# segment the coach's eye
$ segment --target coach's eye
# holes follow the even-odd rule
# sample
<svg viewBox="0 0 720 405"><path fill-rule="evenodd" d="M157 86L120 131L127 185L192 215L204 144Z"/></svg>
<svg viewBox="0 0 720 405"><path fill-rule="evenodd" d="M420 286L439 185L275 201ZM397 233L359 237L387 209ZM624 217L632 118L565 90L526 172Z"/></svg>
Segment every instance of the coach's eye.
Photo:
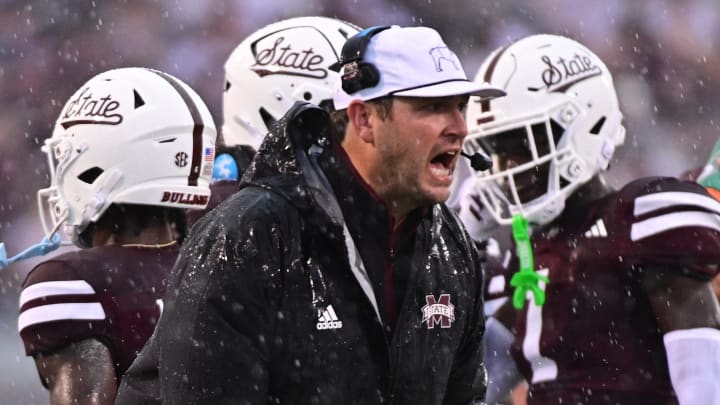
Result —
<svg viewBox="0 0 720 405"><path fill-rule="evenodd" d="M442 111L444 107L443 103L439 101L435 101L437 102L431 102L426 105L422 108L429 112L433 112L433 113Z"/></svg>
<svg viewBox="0 0 720 405"><path fill-rule="evenodd" d="M459 111L464 114L465 114L468 104L466 100L465 102L461 102L458 106Z"/></svg>

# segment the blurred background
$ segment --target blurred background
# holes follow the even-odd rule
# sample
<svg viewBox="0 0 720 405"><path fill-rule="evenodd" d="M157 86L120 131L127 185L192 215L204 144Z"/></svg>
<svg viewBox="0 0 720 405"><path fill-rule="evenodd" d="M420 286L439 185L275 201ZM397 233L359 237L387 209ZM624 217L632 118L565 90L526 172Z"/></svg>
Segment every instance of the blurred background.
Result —
<svg viewBox="0 0 720 405"><path fill-rule="evenodd" d="M50 134L61 108L73 91L95 74L111 68L127 66L155 67L177 76L194 87L206 101L220 127L224 61L241 39L268 23L295 16L318 15L341 18L362 26L387 24L432 26L438 30L462 61L469 76L473 76L485 56L494 48L525 35L544 32L567 35L584 43L604 60L614 75L628 131L626 145L617 152L609 177L616 187L636 177L648 175L676 175L703 164L719 135L720 106L720 3L716 0L588 0L581 2L566 0L502 0L492 1L470 0L306 0L300 1L246 0L227 1L167 0L113 0L91 1L42 0L28 1L0 0L0 213L0 241L4 242L10 256L43 237L36 207L36 190L49 184L46 160L39 147ZM25 357L17 329L17 304L21 282L37 260L14 264L0 273L0 404L47 404L47 394L41 386L32 360Z"/></svg>

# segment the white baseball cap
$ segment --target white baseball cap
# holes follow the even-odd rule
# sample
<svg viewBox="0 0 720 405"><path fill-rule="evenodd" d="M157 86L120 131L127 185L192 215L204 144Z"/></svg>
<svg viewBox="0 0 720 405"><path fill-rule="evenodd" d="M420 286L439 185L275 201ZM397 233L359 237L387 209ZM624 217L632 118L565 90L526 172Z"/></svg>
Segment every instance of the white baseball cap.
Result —
<svg viewBox="0 0 720 405"><path fill-rule="evenodd" d="M343 65L344 72L337 77L334 85L333 102L336 110L346 109L352 100L369 100L388 95L415 97L440 97L460 95L474 95L487 99L500 97L506 94L502 89L492 86L487 83L470 81L455 53L448 48L437 31L428 27L405 27L393 26L386 29L376 29L369 40L359 63L373 64L379 73L379 81L375 86L362 89L351 94L342 89L343 79L351 62ZM372 28L356 35L367 35Z"/></svg>

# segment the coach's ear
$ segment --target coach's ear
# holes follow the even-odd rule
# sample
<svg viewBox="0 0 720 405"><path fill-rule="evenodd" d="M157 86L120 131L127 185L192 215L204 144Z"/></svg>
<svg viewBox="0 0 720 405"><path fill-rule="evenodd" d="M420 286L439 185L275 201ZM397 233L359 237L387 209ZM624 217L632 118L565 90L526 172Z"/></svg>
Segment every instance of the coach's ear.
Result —
<svg viewBox="0 0 720 405"><path fill-rule="evenodd" d="M347 111L348 119L348 123L351 127L351 130L361 139L366 143L374 144L374 135L371 117L374 111L372 107L366 102L359 100L353 100L348 106Z"/></svg>

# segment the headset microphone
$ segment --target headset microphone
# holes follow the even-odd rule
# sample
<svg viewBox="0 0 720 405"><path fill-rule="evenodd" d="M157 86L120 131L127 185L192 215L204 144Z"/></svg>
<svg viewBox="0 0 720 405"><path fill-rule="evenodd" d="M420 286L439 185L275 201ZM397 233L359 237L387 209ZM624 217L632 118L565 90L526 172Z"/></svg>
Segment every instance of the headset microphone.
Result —
<svg viewBox="0 0 720 405"><path fill-rule="evenodd" d="M470 164L474 170L479 171L484 171L490 169L492 166L492 159L486 155L479 153L475 153L471 155L466 154L465 152L461 152L462 156L470 160Z"/></svg>

